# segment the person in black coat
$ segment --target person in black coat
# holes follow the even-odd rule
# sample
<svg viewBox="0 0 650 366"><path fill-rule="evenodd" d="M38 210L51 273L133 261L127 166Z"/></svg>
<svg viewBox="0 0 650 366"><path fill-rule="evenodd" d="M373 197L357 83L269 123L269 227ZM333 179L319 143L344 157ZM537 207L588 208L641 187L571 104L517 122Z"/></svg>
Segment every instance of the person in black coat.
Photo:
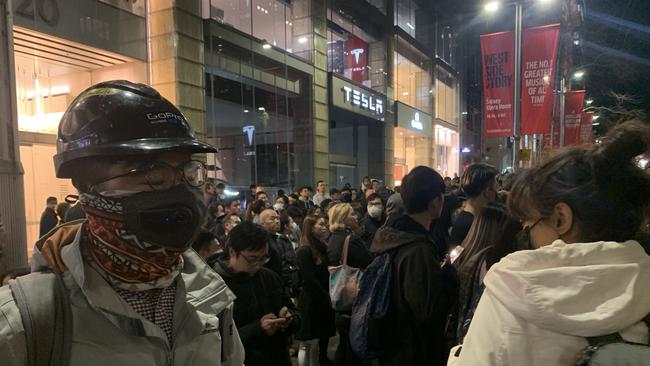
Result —
<svg viewBox="0 0 650 366"><path fill-rule="evenodd" d="M42 237L58 224L59 220L55 210L57 205L57 197L48 197L46 201L46 208L42 214L40 221L39 230L39 237Z"/></svg>
<svg viewBox="0 0 650 366"><path fill-rule="evenodd" d="M403 180L401 195L407 212L378 230L370 250L377 254L392 253L392 279L389 311L384 320L383 329L390 329L389 333L374 334L373 338L379 338L383 352L378 361L381 366L392 365L445 365L449 352L445 330L450 315L453 311L458 297L458 278L454 268L448 263L442 264L435 253L438 246L433 241L429 232L432 221L440 215L443 204L445 187L442 177L431 168L420 166L413 169Z"/></svg>
<svg viewBox="0 0 650 366"><path fill-rule="evenodd" d="M302 316L302 325L300 330L296 335L296 339L302 341L298 359L300 366L331 365L332 363L327 357L327 350L329 338L335 335L335 319L329 296L329 279L327 247L323 241L328 236L327 222L324 216L309 216L304 219L302 235L297 253L298 266L302 281L302 290L298 299L298 308ZM319 352L317 359L315 349L311 341L318 338Z"/></svg>
<svg viewBox="0 0 650 366"><path fill-rule="evenodd" d="M222 277L236 297L233 317L245 350L245 365L250 366L292 366L288 350L290 336L300 329L300 316L285 290L280 277L274 272L262 266L268 259L269 234L260 226L249 222L243 222L232 230L226 248L227 258L217 260L213 267Z"/></svg>
<svg viewBox="0 0 650 366"><path fill-rule="evenodd" d="M353 215L354 211L351 205L347 203L341 203L336 205L329 209L330 227L331 235L328 241L328 257L330 266L337 266L341 264L341 260L343 256L343 250L346 238L350 237L347 256L347 265L357 268L364 269L371 263L373 258L368 249L365 242L360 237L363 233L363 229L358 225ZM337 312L335 318L336 326L339 332L340 340L336 353L335 360L335 365L344 366L362 365L362 361L358 357L352 350L349 339L351 317L349 312Z"/></svg>
<svg viewBox="0 0 650 366"><path fill-rule="evenodd" d="M377 194L371 194L367 200L367 212L361 221L364 231L362 238L366 243L369 248L376 233L380 227L384 225L385 219L385 213L382 198Z"/></svg>

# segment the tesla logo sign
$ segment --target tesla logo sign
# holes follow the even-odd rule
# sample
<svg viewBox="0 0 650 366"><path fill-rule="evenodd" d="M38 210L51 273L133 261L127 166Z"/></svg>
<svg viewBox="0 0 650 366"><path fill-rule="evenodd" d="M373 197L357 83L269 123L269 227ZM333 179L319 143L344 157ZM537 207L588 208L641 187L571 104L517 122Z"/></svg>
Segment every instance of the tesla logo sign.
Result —
<svg viewBox="0 0 650 366"><path fill-rule="evenodd" d="M354 89L348 86L343 86L341 89L344 95L344 99L346 103L351 103L352 105L368 111L372 112L376 114L383 114L383 101L378 98L363 92L359 90Z"/></svg>
<svg viewBox="0 0 650 366"><path fill-rule="evenodd" d="M244 126L242 129L243 132L247 135L248 141L248 145L253 145L253 139L255 130L255 126L250 125L248 126Z"/></svg>
<svg viewBox="0 0 650 366"><path fill-rule="evenodd" d="M414 117L411 121L411 127L420 131L424 129L424 125L423 124L420 120L420 116L418 112L417 111L414 115Z"/></svg>
<svg viewBox="0 0 650 366"><path fill-rule="evenodd" d="M356 64L359 64L360 54L361 56L364 52L364 49L360 48L358 48L350 51L351 54L354 55Z"/></svg>

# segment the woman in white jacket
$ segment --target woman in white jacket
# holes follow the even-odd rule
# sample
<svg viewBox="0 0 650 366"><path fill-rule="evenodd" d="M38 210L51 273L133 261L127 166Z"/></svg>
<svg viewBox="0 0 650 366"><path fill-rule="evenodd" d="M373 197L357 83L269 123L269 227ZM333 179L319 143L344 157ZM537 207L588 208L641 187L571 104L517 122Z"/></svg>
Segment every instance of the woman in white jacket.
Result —
<svg viewBox="0 0 650 366"><path fill-rule="evenodd" d="M533 249L514 253L494 265L484 279L485 289L459 355L457 350L452 351L449 364L474 366L489 365L575 365L578 355L588 344L586 338L618 333L627 341L648 344L648 328L641 320L650 313L650 258L638 242L632 240L639 229L650 202L650 178L634 162L635 157L648 151L650 147L650 127L640 122L628 122L612 130L601 144L564 150L541 165L527 172L515 183L509 199L512 214L521 219Z"/></svg>

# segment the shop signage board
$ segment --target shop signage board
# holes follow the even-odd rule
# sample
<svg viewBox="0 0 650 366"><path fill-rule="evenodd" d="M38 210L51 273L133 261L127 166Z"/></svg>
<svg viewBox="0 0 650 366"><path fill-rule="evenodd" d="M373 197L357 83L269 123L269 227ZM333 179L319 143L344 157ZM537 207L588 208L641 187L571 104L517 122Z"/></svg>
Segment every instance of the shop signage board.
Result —
<svg viewBox="0 0 650 366"><path fill-rule="evenodd" d="M524 30L522 46L522 86L521 135L550 133L553 108L553 92L556 69L560 24L553 24Z"/></svg>
<svg viewBox="0 0 650 366"><path fill-rule="evenodd" d="M401 127L425 136L430 137L432 136L432 117L428 114L400 102L395 102L395 112L396 126Z"/></svg>
<svg viewBox="0 0 650 366"><path fill-rule="evenodd" d="M383 121L385 116L386 100L385 96L370 89L358 85L352 82L331 74L330 83L331 102L336 107L372 118Z"/></svg>
<svg viewBox="0 0 650 366"><path fill-rule="evenodd" d="M363 83L367 79L368 53L368 44L358 37L352 34L349 34L346 44L347 50L346 60L347 67L350 71L350 75L349 78L359 83Z"/></svg>
<svg viewBox="0 0 650 366"><path fill-rule="evenodd" d="M144 7L140 5L142 1L137 0L130 4L131 9L127 10L124 6L108 5L115 1L82 0L12 0L14 25L101 49L118 53L140 60L146 60L146 25L144 16L136 15L143 12Z"/></svg>
<svg viewBox="0 0 650 366"><path fill-rule="evenodd" d="M483 89L484 133L485 137L505 137L513 135L514 113L514 74L515 70L514 53L514 32L502 32L480 36L482 56L483 76Z"/></svg>

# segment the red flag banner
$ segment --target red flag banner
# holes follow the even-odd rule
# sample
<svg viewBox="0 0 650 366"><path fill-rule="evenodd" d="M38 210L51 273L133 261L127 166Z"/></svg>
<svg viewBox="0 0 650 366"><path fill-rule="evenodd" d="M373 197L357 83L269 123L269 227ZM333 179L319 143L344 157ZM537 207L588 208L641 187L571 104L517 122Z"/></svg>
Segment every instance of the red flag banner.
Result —
<svg viewBox="0 0 650 366"><path fill-rule="evenodd" d="M553 106L553 88L556 65L560 24L555 24L526 29L523 34L522 57L522 92L521 131L522 135L550 133L550 129Z"/></svg>
<svg viewBox="0 0 650 366"><path fill-rule="evenodd" d="M489 137L505 137L513 135L514 89L514 74L515 70L514 53L514 32L503 32L493 34L481 35L481 43L484 91L483 95L484 125L484 136Z"/></svg>
<svg viewBox="0 0 650 366"><path fill-rule="evenodd" d="M575 91L566 92L565 97L564 120L564 146L577 145L581 143L581 121L583 113L583 106L584 104L585 90Z"/></svg>
<svg viewBox="0 0 650 366"><path fill-rule="evenodd" d="M591 144L593 141L593 127L592 125L594 112L584 112L582 118L581 123L581 127L580 142L583 144Z"/></svg>

